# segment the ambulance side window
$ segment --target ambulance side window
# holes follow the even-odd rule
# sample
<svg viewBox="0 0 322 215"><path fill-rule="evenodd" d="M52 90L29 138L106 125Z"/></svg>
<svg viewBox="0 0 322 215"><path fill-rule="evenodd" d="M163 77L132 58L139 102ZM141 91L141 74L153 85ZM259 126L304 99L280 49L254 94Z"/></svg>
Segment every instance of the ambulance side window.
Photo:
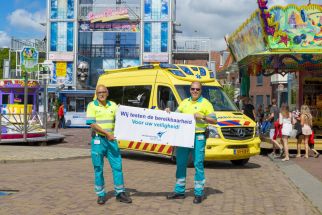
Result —
<svg viewBox="0 0 322 215"><path fill-rule="evenodd" d="M174 110L176 110L178 106L178 104L172 91L170 87L164 86L158 86L158 108L161 110L163 110L169 106L170 103L174 104L173 105L173 107L169 107L170 108Z"/></svg>
<svg viewBox="0 0 322 215"><path fill-rule="evenodd" d="M123 94L123 87L108 87L109 95L107 99L112 101L116 103L117 104L123 104L122 100Z"/></svg>
<svg viewBox="0 0 322 215"><path fill-rule="evenodd" d="M137 107L148 108L149 104L152 86L150 85L148 86L125 86L124 88L123 105L132 106Z"/></svg>

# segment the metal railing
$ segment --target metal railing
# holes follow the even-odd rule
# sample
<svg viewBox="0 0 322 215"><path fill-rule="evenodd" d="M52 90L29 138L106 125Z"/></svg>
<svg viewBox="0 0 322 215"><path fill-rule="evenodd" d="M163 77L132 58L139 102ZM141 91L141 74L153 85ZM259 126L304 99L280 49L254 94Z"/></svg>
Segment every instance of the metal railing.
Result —
<svg viewBox="0 0 322 215"><path fill-rule="evenodd" d="M129 16L129 20L136 21L140 20L140 6L136 4L118 4L120 5L112 4L94 4L96 5L90 4L80 4L79 8L79 12L78 17L80 20L90 20L88 19L88 15L90 12L97 13L101 13L107 9L112 9L116 10L122 8L126 8L128 11Z"/></svg>
<svg viewBox="0 0 322 215"><path fill-rule="evenodd" d="M23 79L24 77L21 71L21 69L11 69L9 73L9 77L7 78L12 79ZM28 79L31 80L37 80L37 81L39 80L39 76L38 72L33 72L35 73L27 73L28 75Z"/></svg>
<svg viewBox="0 0 322 215"><path fill-rule="evenodd" d="M173 40L173 50L171 50L175 53L191 53L210 52L210 39L208 38L203 38L195 37L197 38L191 37L179 37Z"/></svg>
<svg viewBox="0 0 322 215"><path fill-rule="evenodd" d="M46 41L44 40L40 40L36 39L32 40L24 39L20 39L12 37L11 40L11 44L10 48L13 50L18 51L22 50L25 47L31 47L35 48L40 52L46 52Z"/></svg>
<svg viewBox="0 0 322 215"><path fill-rule="evenodd" d="M24 127L24 114L22 113L14 114L16 113L8 113L2 112L0 115L1 116L0 125L1 130L0 133L1 139L14 138L12 139L19 138L23 138L24 132L25 132ZM27 133L30 137L34 137L45 136L47 133L47 119L44 113L32 112L34 113L28 114L27 115ZM27 136L28 139L28 135Z"/></svg>
<svg viewBox="0 0 322 215"><path fill-rule="evenodd" d="M111 58L115 58L118 53L121 59L122 58L126 58L128 59L139 58L140 54L140 46L138 45L126 45L124 46L122 45L118 47L114 45L80 45L79 48L79 54L86 57L100 57Z"/></svg>

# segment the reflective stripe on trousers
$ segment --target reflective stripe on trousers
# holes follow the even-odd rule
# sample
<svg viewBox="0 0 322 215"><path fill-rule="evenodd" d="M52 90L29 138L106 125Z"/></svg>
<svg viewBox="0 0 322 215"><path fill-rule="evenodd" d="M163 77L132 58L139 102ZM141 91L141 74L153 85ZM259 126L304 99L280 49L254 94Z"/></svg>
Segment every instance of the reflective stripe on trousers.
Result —
<svg viewBox="0 0 322 215"><path fill-rule="evenodd" d="M104 196L106 195L104 187L105 186L103 170L104 168L104 157L107 158L112 169L113 177L115 192L117 194L125 191L124 186L122 167L122 161L119 148L116 141L108 141L105 137L95 136L91 142L91 151L92 163L94 168L95 186L95 191L98 196ZM94 144L95 140L100 142L100 144Z"/></svg>
<svg viewBox="0 0 322 215"><path fill-rule="evenodd" d="M195 180L194 193L196 196L200 196L204 194L205 175L204 174L204 161L205 143L206 143L204 134L195 134L195 144L193 149L189 148L179 147L176 148L176 157L177 165L176 176L177 180L175 185L174 192L181 194L185 193L186 177L186 171L189 155L191 152L194 161L195 173L194 182Z"/></svg>

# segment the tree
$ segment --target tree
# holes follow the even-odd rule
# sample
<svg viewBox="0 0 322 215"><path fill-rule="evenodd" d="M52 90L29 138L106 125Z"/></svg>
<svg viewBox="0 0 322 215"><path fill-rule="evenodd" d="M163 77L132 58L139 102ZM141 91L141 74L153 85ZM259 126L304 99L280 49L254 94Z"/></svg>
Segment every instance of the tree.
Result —
<svg viewBox="0 0 322 215"><path fill-rule="evenodd" d="M233 101L234 101L235 89L236 88L231 85L226 85L228 84L224 85L223 86L223 90L229 98Z"/></svg>
<svg viewBox="0 0 322 215"><path fill-rule="evenodd" d="M9 48L2 48L4 49L0 49L0 79L2 79L3 75L3 64L5 59L9 59ZM11 58L10 69L15 68L16 68L16 55L12 53L11 54Z"/></svg>

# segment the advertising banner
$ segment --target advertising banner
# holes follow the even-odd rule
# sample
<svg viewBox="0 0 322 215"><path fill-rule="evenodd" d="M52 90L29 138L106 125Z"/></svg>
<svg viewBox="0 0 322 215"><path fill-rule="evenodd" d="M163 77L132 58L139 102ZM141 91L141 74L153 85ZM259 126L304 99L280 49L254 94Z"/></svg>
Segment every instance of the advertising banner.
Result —
<svg viewBox="0 0 322 215"><path fill-rule="evenodd" d="M194 147L195 125L195 120L193 115L178 113L168 113L165 111L132 107L120 105L116 114L115 131L115 137L119 140L123 140L143 142L160 144L192 148Z"/></svg>
<svg viewBox="0 0 322 215"><path fill-rule="evenodd" d="M65 62L57 62L56 65L56 73L57 77L65 77L67 72L67 63Z"/></svg>
<svg viewBox="0 0 322 215"><path fill-rule="evenodd" d="M20 56L21 68L23 72L27 72L29 73L38 71L38 59L39 55L37 50L34 48L30 47L26 47L21 51Z"/></svg>
<svg viewBox="0 0 322 215"><path fill-rule="evenodd" d="M50 77L50 84L64 84L67 86L74 85L73 70L74 65L73 62L54 62L54 70L51 72Z"/></svg>
<svg viewBox="0 0 322 215"><path fill-rule="evenodd" d="M126 8L119 8L115 9L109 8L104 11L104 12L96 14L92 12L89 13L88 16L87 16L91 23L98 22L107 22L117 20L129 19L128 9Z"/></svg>
<svg viewBox="0 0 322 215"><path fill-rule="evenodd" d="M99 22L91 23L88 21L81 21L79 25L79 31L99 31L118 32L140 32L140 25L139 23L119 22Z"/></svg>

